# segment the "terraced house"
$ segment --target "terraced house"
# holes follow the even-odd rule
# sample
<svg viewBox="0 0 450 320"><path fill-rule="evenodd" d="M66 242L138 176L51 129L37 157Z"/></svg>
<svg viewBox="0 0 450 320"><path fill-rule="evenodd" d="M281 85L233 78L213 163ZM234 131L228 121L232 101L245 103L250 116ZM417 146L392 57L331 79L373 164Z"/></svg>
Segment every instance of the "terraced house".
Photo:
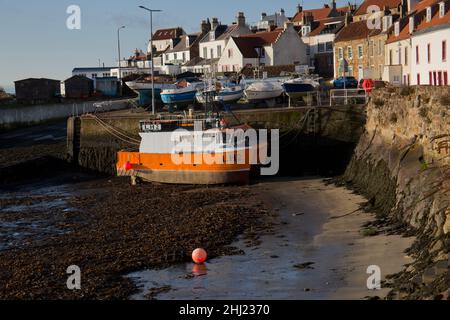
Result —
<svg viewBox="0 0 450 320"><path fill-rule="evenodd" d="M365 0L351 18L346 19L345 27L340 30L336 37L334 52L335 68L334 73L335 77L341 76L345 73L348 76L353 76L359 79L370 78L380 81L383 77L385 62L385 45L394 23L399 19L407 15L411 1L405 0ZM375 9L373 8L384 8L381 10Z"/></svg>

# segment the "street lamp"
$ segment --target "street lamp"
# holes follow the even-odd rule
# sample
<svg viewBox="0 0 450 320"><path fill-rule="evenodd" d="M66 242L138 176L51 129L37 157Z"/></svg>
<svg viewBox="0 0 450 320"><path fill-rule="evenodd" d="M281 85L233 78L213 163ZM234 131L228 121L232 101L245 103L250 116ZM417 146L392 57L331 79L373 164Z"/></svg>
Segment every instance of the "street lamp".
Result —
<svg viewBox="0 0 450 320"><path fill-rule="evenodd" d="M149 12L150 14L150 32L151 36L150 41L150 48L152 60L151 61L151 71L152 91L152 112L153 116L156 112L155 107L155 98L154 77L154 64L153 43L153 13L156 12L162 12L162 10L156 10L150 9L144 6L140 6L138 7Z"/></svg>
<svg viewBox="0 0 450 320"><path fill-rule="evenodd" d="M118 78L120 82L120 91L122 87L121 78L121 58L120 41L120 30L127 28L124 26L120 26L117 31L118 45Z"/></svg>

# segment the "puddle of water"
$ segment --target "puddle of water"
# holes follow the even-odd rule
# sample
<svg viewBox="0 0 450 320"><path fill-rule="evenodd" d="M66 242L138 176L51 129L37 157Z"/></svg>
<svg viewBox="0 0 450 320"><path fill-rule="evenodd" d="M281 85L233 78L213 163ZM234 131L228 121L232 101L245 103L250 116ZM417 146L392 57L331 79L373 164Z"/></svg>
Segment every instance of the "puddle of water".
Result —
<svg viewBox="0 0 450 320"><path fill-rule="evenodd" d="M274 227L274 233L261 236L261 244L256 247L247 247L243 238L232 245L244 251L245 255L219 257L208 262L199 271L197 266L191 263L178 265L162 270L147 270L126 275L140 288L140 292L130 298L136 300L143 300L150 289L170 286L172 290L157 295L156 299L167 300L183 300L198 299L202 300L219 299L223 300L254 299L262 300L267 299L297 299L302 300L323 298L329 295L342 285L342 280L328 266L342 254L342 248L338 246L314 247L314 237L321 231L321 226L326 218L326 213L318 209L315 204L309 204L293 196L297 186L293 185L285 190L281 188L277 190L277 194L283 193L283 199L286 195L291 200L284 202L277 199L280 224ZM294 266L309 262L314 262L311 268L298 268ZM270 189L278 188L273 184ZM284 184L279 186L288 186Z"/></svg>

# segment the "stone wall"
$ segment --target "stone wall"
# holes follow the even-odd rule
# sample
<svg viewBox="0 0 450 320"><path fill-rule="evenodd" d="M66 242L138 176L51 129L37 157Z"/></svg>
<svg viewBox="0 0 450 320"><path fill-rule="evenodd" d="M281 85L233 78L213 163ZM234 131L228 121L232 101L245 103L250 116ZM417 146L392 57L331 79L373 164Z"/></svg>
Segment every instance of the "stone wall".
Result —
<svg viewBox="0 0 450 320"><path fill-rule="evenodd" d="M367 119L366 130L359 143L344 178L367 196L378 211L381 218L407 225L418 237L415 254L417 259L422 262L430 260L436 262L449 259L450 245L450 122L450 87L406 87L404 88L388 88L375 91L367 108Z"/></svg>

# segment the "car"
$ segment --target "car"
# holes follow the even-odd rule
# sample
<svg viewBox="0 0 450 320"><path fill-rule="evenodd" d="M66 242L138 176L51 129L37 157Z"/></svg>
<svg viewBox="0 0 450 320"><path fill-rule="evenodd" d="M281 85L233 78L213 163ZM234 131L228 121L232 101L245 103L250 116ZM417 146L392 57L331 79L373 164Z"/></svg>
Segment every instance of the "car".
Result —
<svg viewBox="0 0 450 320"><path fill-rule="evenodd" d="M354 88L358 88L358 84L359 84L356 78L347 76L348 77L340 77L336 79L333 83L334 88L338 89L342 89L346 88L347 89Z"/></svg>

